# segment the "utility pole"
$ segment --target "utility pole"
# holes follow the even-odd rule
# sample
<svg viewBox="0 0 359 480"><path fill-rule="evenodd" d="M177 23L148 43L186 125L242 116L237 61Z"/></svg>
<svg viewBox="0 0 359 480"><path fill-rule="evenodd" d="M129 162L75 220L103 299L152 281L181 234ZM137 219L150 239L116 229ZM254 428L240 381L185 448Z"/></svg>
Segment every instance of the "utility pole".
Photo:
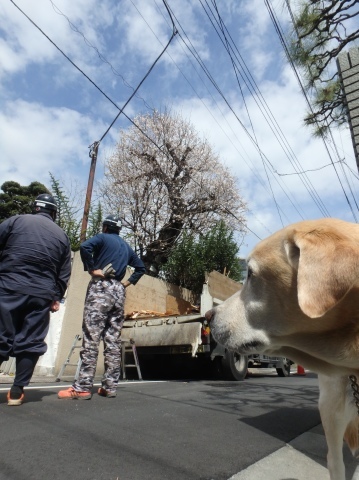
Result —
<svg viewBox="0 0 359 480"><path fill-rule="evenodd" d="M353 47L348 52L344 52L339 55L337 61L338 70L348 110L348 118L352 139L358 171L359 171L359 47Z"/></svg>
<svg viewBox="0 0 359 480"><path fill-rule="evenodd" d="M90 150L89 155L91 159L91 162L89 175L85 203L83 216L82 220L81 231L80 239L81 243L86 240L86 233L88 224L88 220L90 209L91 200L96 166L99 144L101 143L97 141L90 146Z"/></svg>

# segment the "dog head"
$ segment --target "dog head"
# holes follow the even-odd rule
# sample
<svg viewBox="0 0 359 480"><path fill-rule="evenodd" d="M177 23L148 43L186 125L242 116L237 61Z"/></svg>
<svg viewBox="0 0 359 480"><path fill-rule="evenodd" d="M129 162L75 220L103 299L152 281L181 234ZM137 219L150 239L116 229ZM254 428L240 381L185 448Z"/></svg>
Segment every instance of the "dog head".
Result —
<svg viewBox="0 0 359 480"><path fill-rule="evenodd" d="M281 347L292 346L294 342L302 336L333 332L351 316L350 309L355 309L358 317L359 293L356 301L346 302L342 301L359 281L359 226L334 219L324 219L302 222L288 226L259 243L249 256L247 278L242 290L205 315L210 321L212 333L217 342L232 350L242 353L269 352L280 351Z"/></svg>

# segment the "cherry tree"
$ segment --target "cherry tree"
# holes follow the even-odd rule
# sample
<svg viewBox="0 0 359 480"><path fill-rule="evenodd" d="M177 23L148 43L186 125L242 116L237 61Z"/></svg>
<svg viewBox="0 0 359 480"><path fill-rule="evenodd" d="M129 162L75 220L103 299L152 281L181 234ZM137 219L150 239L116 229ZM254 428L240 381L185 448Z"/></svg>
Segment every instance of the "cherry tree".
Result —
<svg viewBox="0 0 359 480"><path fill-rule="evenodd" d="M131 236L131 242L146 265L147 271L157 274L162 264L166 263L172 248L183 231L199 234L207 233L220 219L233 230L244 233L246 205L239 193L236 184L236 179L220 161L207 140L200 137L190 122L185 120L178 114L155 111L151 114L138 115L134 120L134 126L120 132L120 140L113 155L105 161L105 177L101 186L104 202L109 211L120 211L124 224L124 232Z"/></svg>

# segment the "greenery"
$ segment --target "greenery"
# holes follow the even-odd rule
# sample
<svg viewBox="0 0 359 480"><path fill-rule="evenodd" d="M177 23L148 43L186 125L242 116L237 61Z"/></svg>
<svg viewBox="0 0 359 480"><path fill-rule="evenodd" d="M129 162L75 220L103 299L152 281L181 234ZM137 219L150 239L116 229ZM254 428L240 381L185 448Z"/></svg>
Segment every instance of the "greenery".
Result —
<svg viewBox="0 0 359 480"><path fill-rule="evenodd" d="M60 186L60 182L50 173L51 184L53 195L56 200L58 208L56 222L65 232L69 238L72 250L75 251L79 250L81 242L80 241L81 225L82 221L79 217L79 209L74 199L69 197L64 191L63 187ZM99 201L95 210L91 205L88 222L88 227L86 233L86 238L89 238L102 231L103 212L101 204Z"/></svg>
<svg viewBox="0 0 359 480"><path fill-rule="evenodd" d="M224 222L220 221L210 232L197 238L192 234L184 233L180 240L173 249L168 259L167 263L163 266L162 273L166 281L189 289L196 293L201 293L205 279L205 273L210 272L214 270L225 274L230 278L236 281L240 281L242 272L240 260L238 257L238 247L234 239L234 234L232 230L226 226Z"/></svg>
<svg viewBox="0 0 359 480"><path fill-rule="evenodd" d="M336 65L336 59L340 53L355 45L359 38L359 30L355 19L359 14L359 3L355 0L295 0L292 15L293 27L290 51L291 57L296 65L303 69L306 81L305 87L308 94L312 96L312 110L308 112L304 120L307 125L313 127L315 135L320 135L326 132L331 125L340 125L347 122L347 113L342 89ZM287 4L290 9L289 0Z"/></svg>
<svg viewBox="0 0 359 480"><path fill-rule="evenodd" d="M44 185L39 182L34 181L27 186L22 186L18 183L14 181L8 181L1 184L1 189L4 193L0 193L0 224L6 219L14 215L32 213L34 200L39 194L46 193L50 193L48 189Z"/></svg>
<svg viewBox="0 0 359 480"><path fill-rule="evenodd" d="M79 249L80 245L80 237L81 221L79 217L79 212L78 203L65 192L59 181L50 172L51 187L51 191L41 183L36 181L32 182L29 186L22 186L18 183L14 181L6 181L1 187L2 193L0 193L0 223L6 219L14 215L29 214L33 213L33 203L37 196L43 193L49 193L55 198L58 208L57 213L56 222L65 232L69 238L72 250L75 251ZM101 203L99 201L96 208L91 207L90 211L86 239L94 235L101 232L102 228L103 214Z"/></svg>
<svg viewBox="0 0 359 480"><path fill-rule="evenodd" d="M70 200L63 190L58 180L50 173L52 193L57 203L57 211L56 222L65 232L69 238L72 250L75 251L79 250L80 244L80 235L81 221L77 218L75 207L71 204Z"/></svg>
<svg viewBox="0 0 359 480"><path fill-rule="evenodd" d="M97 206L94 210L91 206L90 208L90 212L88 222L88 226L86 234L86 238L89 238L101 232L102 231L103 215L103 211L102 206L100 202L98 202Z"/></svg>

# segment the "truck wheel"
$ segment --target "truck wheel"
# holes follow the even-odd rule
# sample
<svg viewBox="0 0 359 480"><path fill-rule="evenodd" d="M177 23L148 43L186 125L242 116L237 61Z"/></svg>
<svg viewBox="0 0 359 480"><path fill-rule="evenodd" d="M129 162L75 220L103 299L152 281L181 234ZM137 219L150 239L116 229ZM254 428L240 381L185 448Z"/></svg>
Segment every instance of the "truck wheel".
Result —
<svg viewBox="0 0 359 480"><path fill-rule="evenodd" d="M276 369L278 376L282 377L286 377L290 376L290 370L292 362L288 359L287 358L283 358L281 363L278 364L276 368Z"/></svg>
<svg viewBox="0 0 359 480"><path fill-rule="evenodd" d="M248 370L248 358L246 355L242 355L236 352L226 350L225 355L221 359L221 364L224 377L229 380L242 381L246 377Z"/></svg>

